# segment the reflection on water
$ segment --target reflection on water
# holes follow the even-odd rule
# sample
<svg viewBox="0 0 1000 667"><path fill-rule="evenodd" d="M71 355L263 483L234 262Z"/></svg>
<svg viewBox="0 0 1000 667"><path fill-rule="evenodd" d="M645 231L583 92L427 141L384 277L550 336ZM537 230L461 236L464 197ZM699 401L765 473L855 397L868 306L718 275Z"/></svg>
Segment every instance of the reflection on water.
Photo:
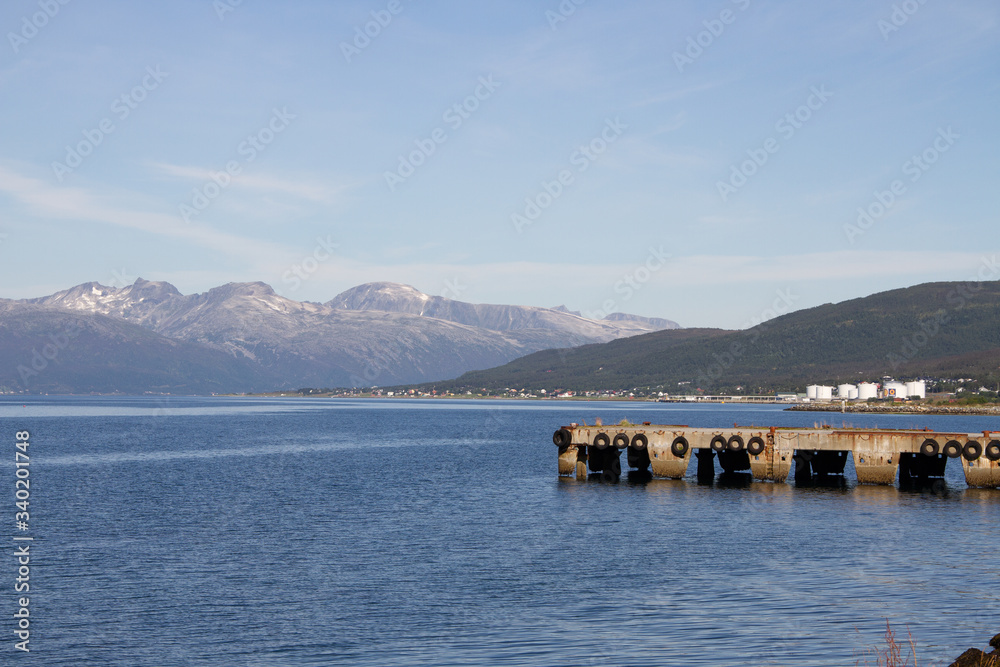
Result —
<svg viewBox="0 0 1000 667"><path fill-rule="evenodd" d="M753 478L750 473L734 472L723 472L717 476L714 483L718 488L741 489L746 489L750 487L753 482Z"/></svg>

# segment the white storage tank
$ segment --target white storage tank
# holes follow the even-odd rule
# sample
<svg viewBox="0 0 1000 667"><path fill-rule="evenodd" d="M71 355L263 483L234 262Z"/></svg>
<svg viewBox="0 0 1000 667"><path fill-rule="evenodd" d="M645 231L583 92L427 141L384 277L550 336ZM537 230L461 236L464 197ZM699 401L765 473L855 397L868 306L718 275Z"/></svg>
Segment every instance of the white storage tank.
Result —
<svg viewBox="0 0 1000 667"><path fill-rule="evenodd" d="M916 396L920 398L926 398L926 383L922 380L909 382L906 383L906 393L907 397Z"/></svg>
<svg viewBox="0 0 1000 667"><path fill-rule="evenodd" d="M817 400L832 400L834 387L828 386L817 386Z"/></svg>
<svg viewBox="0 0 1000 667"><path fill-rule="evenodd" d="M852 400L857 400L859 397L859 389L856 387L852 387L850 391L849 392L848 398Z"/></svg>
<svg viewBox="0 0 1000 667"><path fill-rule="evenodd" d="M859 384L858 389L858 400L864 400L873 399L878 397L878 385L874 383L864 382Z"/></svg>
<svg viewBox="0 0 1000 667"><path fill-rule="evenodd" d="M837 386L837 397L844 399L856 398L857 394L857 388L855 385L847 384L842 384ZM852 392L855 393L853 397L851 396Z"/></svg>
<svg viewBox="0 0 1000 667"><path fill-rule="evenodd" d="M902 399L907 397L907 385L894 381L885 383L884 388L884 397L889 398L898 398Z"/></svg>
<svg viewBox="0 0 1000 667"><path fill-rule="evenodd" d="M816 385L807 385L806 397L811 400L816 400L819 387Z"/></svg>

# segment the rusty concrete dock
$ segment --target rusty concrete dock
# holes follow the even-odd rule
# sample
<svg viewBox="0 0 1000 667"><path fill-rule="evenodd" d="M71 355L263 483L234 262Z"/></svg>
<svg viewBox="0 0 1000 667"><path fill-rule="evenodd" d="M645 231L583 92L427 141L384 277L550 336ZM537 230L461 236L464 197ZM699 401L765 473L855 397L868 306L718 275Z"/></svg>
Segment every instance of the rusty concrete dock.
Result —
<svg viewBox="0 0 1000 667"><path fill-rule="evenodd" d="M985 431L977 433L951 433L922 430L861 429L822 427L813 428L739 427L716 429L674 425L655 425L648 423L638 424L601 425L571 424L554 431L553 442L559 450L558 475L573 475L585 479L589 473L599 473L607 480L619 479L622 470L621 453L625 451L628 468L650 472L653 477L679 479L686 475L693 455L697 460L698 476L714 475L716 458L724 472L749 471L755 480L784 482L795 466L795 478L844 475L848 456L852 457L858 484L893 485L898 476L901 482L943 476L949 459L958 459L970 487L1000 488L1000 431Z"/></svg>

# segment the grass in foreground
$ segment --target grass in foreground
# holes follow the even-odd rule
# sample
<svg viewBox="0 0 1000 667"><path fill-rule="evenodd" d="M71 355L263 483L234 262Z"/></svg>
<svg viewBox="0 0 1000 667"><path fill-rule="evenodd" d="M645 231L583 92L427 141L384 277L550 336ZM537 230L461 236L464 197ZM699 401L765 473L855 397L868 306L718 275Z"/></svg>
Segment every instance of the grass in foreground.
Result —
<svg viewBox="0 0 1000 667"><path fill-rule="evenodd" d="M865 649L861 658L856 662L856 666L869 665L869 659L874 657L876 667L918 667L915 644L912 634L907 627L907 636L905 644L896 638L896 634L887 618L884 636L885 646ZM904 658L903 654L904 648L908 648L908 653Z"/></svg>

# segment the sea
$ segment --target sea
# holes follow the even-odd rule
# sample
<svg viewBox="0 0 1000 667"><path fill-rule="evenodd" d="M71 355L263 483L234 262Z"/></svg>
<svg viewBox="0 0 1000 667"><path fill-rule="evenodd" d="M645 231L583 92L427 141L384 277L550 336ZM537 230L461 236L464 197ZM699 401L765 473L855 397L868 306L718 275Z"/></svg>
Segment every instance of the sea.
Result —
<svg viewBox="0 0 1000 667"><path fill-rule="evenodd" d="M818 486L719 478L699 483L693 465L683 480L652 480L624 473L618 482L558 477L552 431L570 422L649 422L710 427L841 425L962 431L1000 430L997 417L790 413L775 405L696 405L626 402L286 398L1 396L0 401L0 470L6 543L0 563L0 664L87 666L520 665L876 665L889 628L906 657L913 651L920 666L947 665L968 647L983 647L1000 629L1000 490L967 489L958 461L950 461L945 480L912 488L858 486L850 462L843 480ZM18 526L15 484L29 470L29 517ZM28 592L15 592L24 545L29 545ZM28 438L29 466L16 467L17 438Z"/></svg>

